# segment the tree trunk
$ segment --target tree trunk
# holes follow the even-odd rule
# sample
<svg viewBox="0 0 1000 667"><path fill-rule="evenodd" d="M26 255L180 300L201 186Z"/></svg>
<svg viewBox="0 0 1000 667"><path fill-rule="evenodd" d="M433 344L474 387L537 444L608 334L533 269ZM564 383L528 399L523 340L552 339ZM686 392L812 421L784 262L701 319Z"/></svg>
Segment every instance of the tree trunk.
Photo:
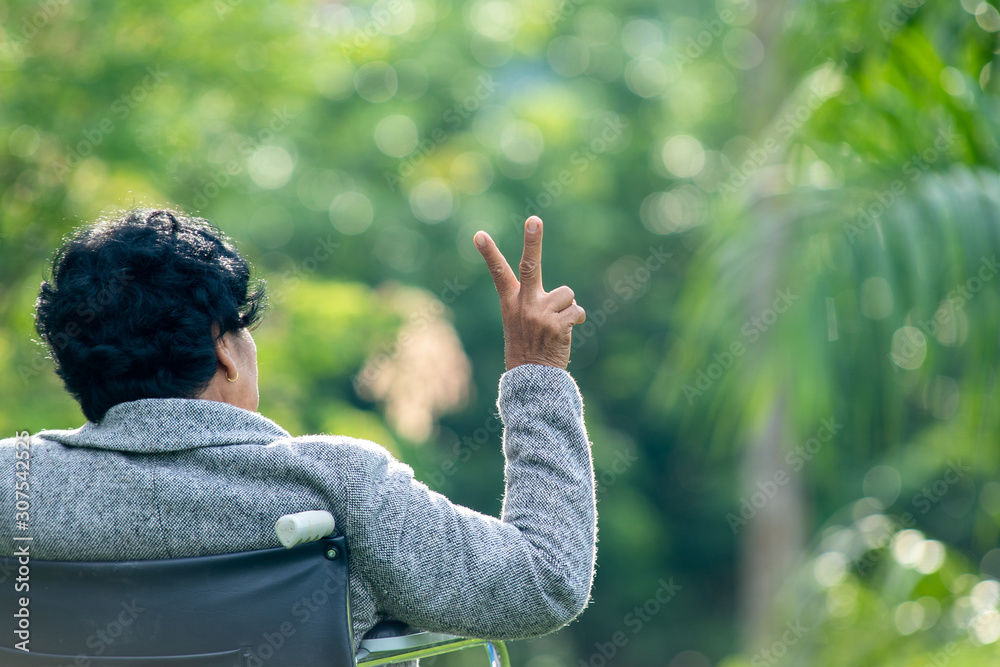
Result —
<svg viewBox="0 0 1000 667"><path fill-rule="evenodd" d="M740 558L740 624L745 647L753 652L775 640L768 633L772 626L771 605L779 588L798 558L805 537L804 524L805 519L802 477L790 471L785 463L786 415L786 403L783 393L771 408L764 428L752 437L742 457L742 481L743 495L753 506L762 505L741 531ZM785 478L775 475L782 470L789 478L785 484L778 483Z"/></svg>
<svg viewBox="0 0 1000 667"><path fill-rule="evenodd" d="M742 497L750 500L755 493L767 495L759 485L774 483L776 473L783 471L790 477L762 506L740 533L739 558L739 623L744 646L752 652L775 641L770 635L772 604L778 590L801 552L805 533L805 505L801 475L788 470L784 460L790 434L786 388L778 388L761 431L749 434L741 461ZM751 109L746 130L750 136L759 135L798 84L789 73L790 65L782 61L778 48L785 25L785 16L799 4L798 0L758 0L758 13L752 29L763 44L765 57L760 65L746 74L747 103ZM773 267L781 265L783 226L795 224L794 212L772 210L773 240L768 251L757 264L755 292L758 296L755 315L768 307L778 286ZM755 359L774 359L780 352L762 349ZM766 337L758 344L764 349L768 343Z"/></svg>

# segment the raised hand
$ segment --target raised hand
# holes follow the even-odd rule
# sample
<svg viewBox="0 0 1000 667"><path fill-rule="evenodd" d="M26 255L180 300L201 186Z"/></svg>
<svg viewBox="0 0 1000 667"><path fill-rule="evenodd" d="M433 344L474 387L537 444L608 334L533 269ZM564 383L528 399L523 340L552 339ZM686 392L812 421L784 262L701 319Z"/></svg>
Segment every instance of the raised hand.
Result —
<svg viewBox="0 0 1000 667"><path fill-rule="evenodd" d="M477 232L474 239L490 270L499 296L504 330L506 368L509 370L519 365L530 363L552 366L565 369L569 363L572 327L585 321L586 313L576 302L573 290L565 285L547 293L543 288L541 275L542 221L536 216L530 216L525 223L524 247L519 268L520 281L515 276L510 266L489 235L483 231Z"/></svg>

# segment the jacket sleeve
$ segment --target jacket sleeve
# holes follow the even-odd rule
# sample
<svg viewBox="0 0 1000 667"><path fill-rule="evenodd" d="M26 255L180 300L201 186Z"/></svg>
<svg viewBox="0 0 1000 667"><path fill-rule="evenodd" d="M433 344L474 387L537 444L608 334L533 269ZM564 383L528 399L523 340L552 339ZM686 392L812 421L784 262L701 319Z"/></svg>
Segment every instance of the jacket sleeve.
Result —
<svg viewBox="0 0 1000 667"><path fill-rule="evenodd" d="M593 468L579 391L571 376L559 368L522 364L501 376L498 406L504 426L503 440L506 483L501 520L452 503L413 478L412 470L386 454L371 463L368 491L354 498L357 515L347 518L351 567L369 581L383 611L418 628L470 636L499 639L541 635L562 627L582 611L589 599L595 559L596 521Z"/></svg>

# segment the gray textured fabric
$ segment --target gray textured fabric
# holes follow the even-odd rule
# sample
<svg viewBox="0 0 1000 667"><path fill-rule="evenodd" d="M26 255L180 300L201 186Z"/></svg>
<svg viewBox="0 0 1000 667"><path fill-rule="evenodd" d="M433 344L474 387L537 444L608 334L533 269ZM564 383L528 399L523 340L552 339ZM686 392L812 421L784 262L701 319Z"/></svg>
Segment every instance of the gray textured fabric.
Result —
<svg viewBox="0 0 1000 667"><path fill-rule="evenodd" d="M368 441L333 435L294 437L263 415L218 402L188 399L149 399L115 405L99 424L88 423L77 430L43 431L33 438L31 450L32 557L40 559L93 560L155 559L224 553L279 546L272 526L281 514L322 508L331 512L349 545L352 610L357 640L381 618L392 616L419 628L503 640L553 632L574 618L588 603L595 559L596 521L593 471L580 394L570 374L560 369L524 364L501 376L498 406L503 423L506 485L501 520L458 506L414 479L412 469L393 458L383 447ZM0 442L0 475L11 482L0 484L0 554L10 556L14 548L14 438Z"/></svg>

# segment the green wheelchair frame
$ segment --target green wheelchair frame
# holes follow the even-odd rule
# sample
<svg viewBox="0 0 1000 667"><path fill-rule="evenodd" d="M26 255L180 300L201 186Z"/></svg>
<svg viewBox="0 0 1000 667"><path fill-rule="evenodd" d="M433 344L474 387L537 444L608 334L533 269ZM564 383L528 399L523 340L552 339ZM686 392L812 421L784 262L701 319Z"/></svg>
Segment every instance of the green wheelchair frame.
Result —
<svg viewBox="0 0 1000 667"><path fill-rule="evenodd" d="M440 655L480 646L485 648L489 659L490 667L510 667L509 658L504 642L479 639L463 638L451 635L426 632L386 638L363 640L355 662L359 666L373 667Z"/></svg>

